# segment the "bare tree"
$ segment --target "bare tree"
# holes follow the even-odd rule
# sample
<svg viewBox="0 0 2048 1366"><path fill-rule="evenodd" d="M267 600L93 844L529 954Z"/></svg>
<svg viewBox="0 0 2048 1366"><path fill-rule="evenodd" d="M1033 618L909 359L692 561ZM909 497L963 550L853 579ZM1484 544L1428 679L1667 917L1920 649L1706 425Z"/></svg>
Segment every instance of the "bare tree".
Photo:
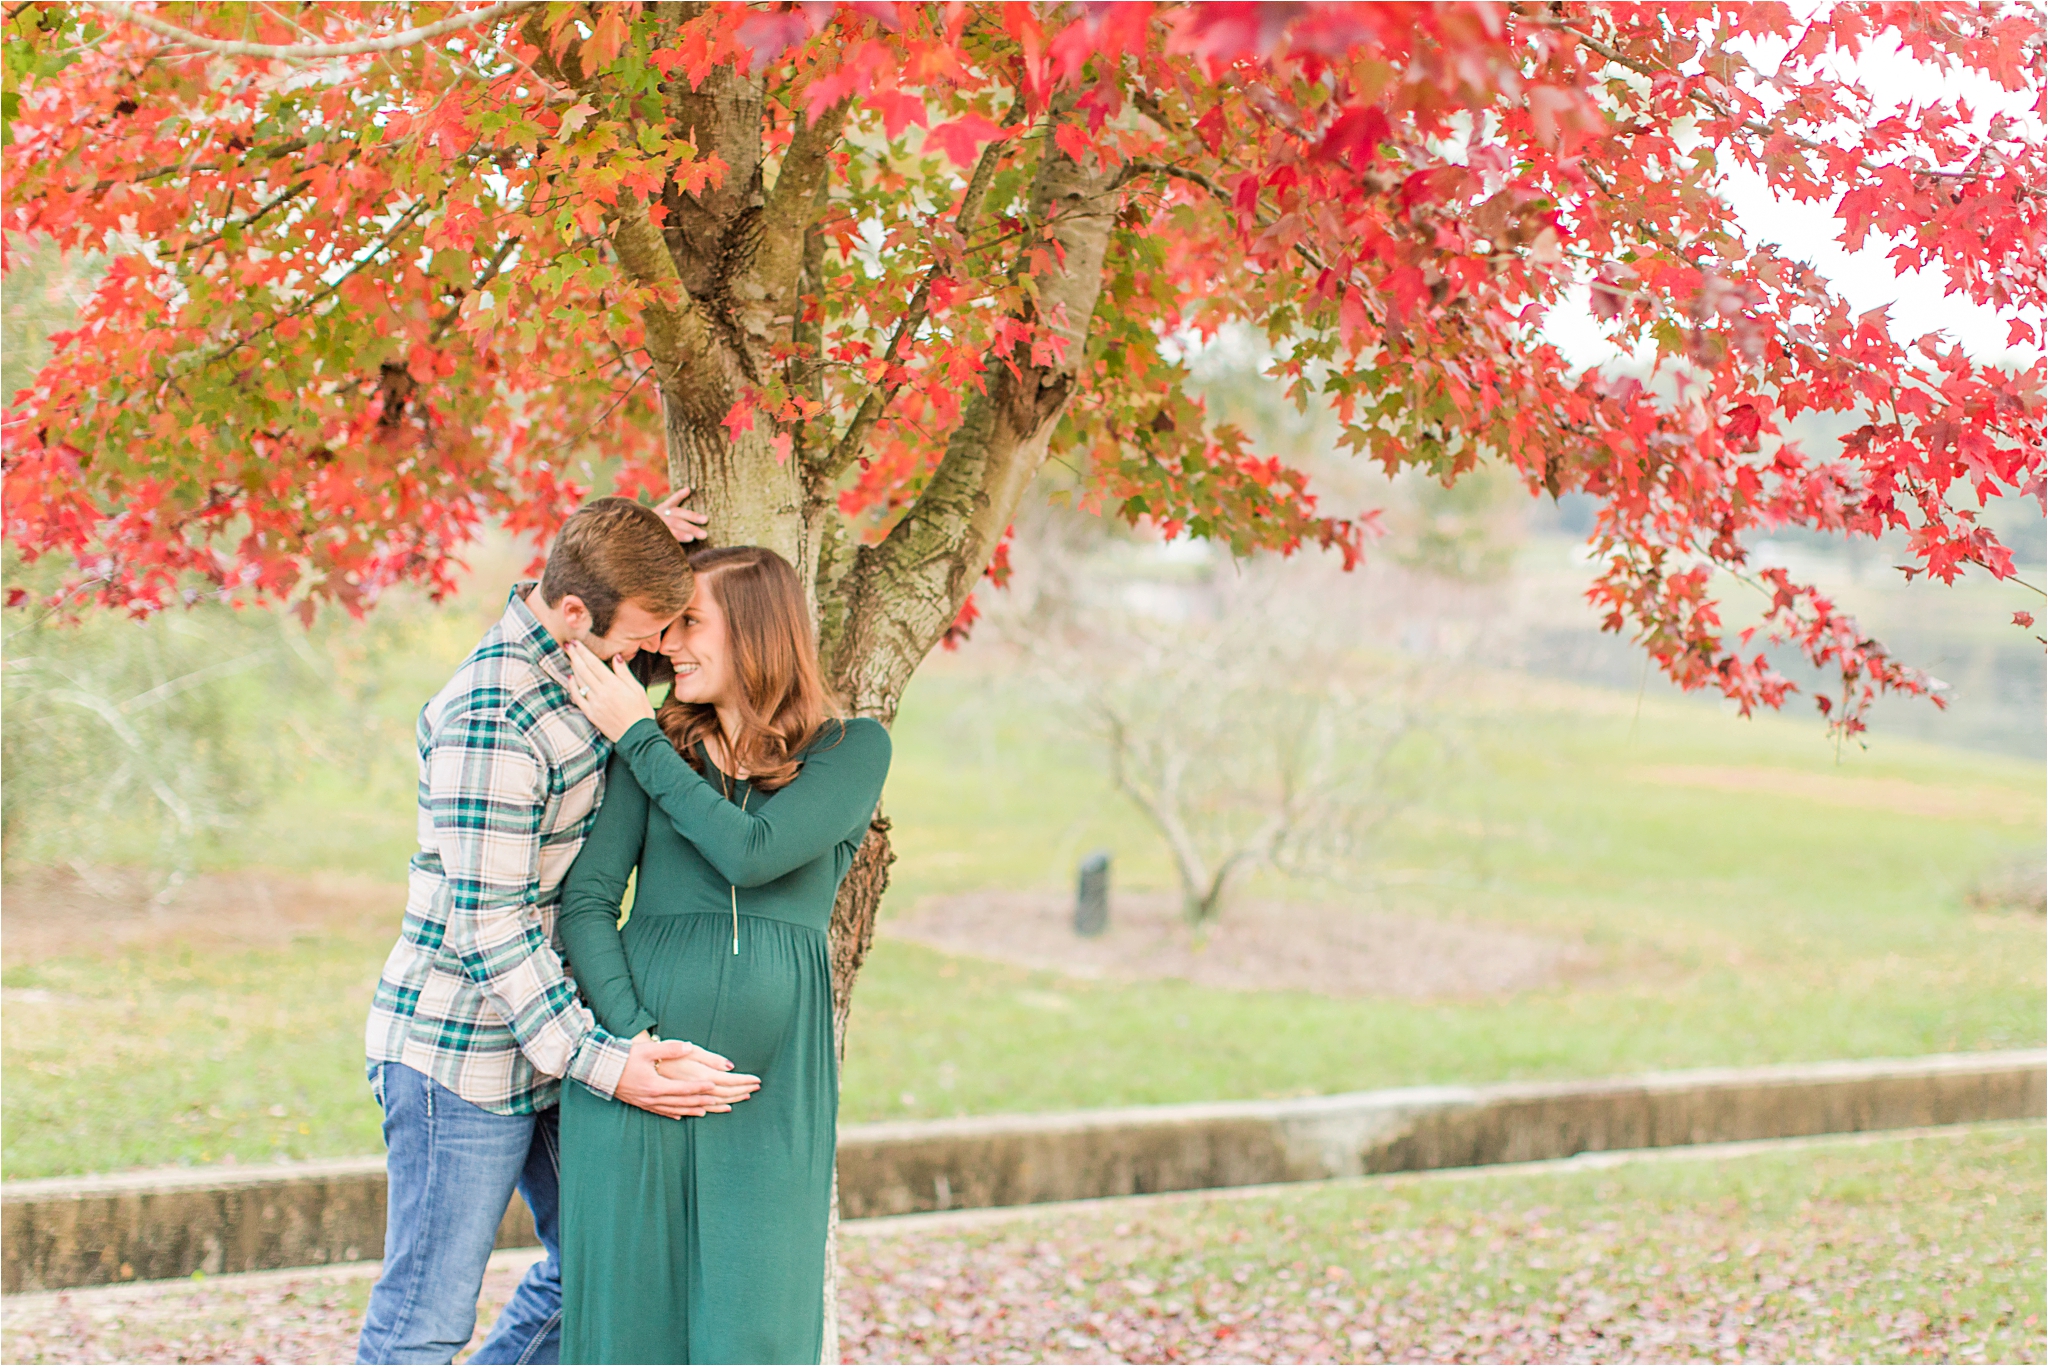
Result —
<svg viewBox="0 0 2048 1366"><path fill-rule="evenodd" d="M1019 532L1034 541L1033 571L1001 608L999 630L1026 653L1049 693L1097 740L1114 783L1160 834L1174 862L1189 923L1199 934L1216 919L1247 875L1262 867L1302 877L1339 878L1357 871L1386 822L1417 797L1438 748L1436 667L1358 645L1342 612L1334 612L1317 575L1280 566L1242 567L1174 557L1175 551L1130 544L1106 545L1056 516ZM1151 559L1153 573L1130 566Z"/></svg>
<svg viewBox="0 0 2048 1366"><path fill-rule="evenodd" d="M1114 645L1072 675L1117 785L1159 832L1171 851L1189 924L1200 933L1220 914L1245 875L1263 866L1298 876L1336 876L1363 860L1380 828L1415 794L1414 772L1401 762L1425 726L1419 672L1414 665L1367 659L1259 630L1256 615L1234 613L1220 621L1186 624L1166 632L1129 622Z"/></svg>

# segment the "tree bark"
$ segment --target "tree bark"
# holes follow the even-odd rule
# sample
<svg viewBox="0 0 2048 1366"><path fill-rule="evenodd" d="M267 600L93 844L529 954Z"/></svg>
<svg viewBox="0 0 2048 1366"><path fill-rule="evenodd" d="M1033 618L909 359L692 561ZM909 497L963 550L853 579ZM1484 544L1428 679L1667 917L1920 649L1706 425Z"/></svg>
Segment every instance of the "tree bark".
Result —
<svg viewBox="0 0 2048 1366"><path fill-rule="evenodd" d="M890 844L890 821L878 811L870 823L868 836L860 847L836 900L830 926L830 952L835 1050L843 1064L852 988L872 944L876 912L888 882L889 869L896 857Z"/></svg>
<svg viewBox="0 0 2048 1366"><path fill-rule="evenodd" d="M709 543L717 545L760 545L774 550L791 563L803 585L815 584L817 565L817 538L805 524L803 489L792 461L777 461L773 449L773 431L764 421L734 442L721 430L711 439L687 409L688 396L673 397L664 389L663 406L671 487L689 487L694 491L690 506L709 515Z"/></svg>

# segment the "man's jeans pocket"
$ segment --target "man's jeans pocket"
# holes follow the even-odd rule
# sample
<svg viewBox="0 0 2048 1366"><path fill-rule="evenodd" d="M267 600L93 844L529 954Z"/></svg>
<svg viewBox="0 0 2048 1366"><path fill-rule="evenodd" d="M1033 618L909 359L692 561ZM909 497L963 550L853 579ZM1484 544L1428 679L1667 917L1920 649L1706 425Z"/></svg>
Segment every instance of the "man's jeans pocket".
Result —
<svg viewBox="0 0 2048 1366"><path fill-rule="evenodd" d="M369 1074L370 1087L375 1101L381 1109L385 1109L385 1074L388 1063L378 1063Z"/></svg>

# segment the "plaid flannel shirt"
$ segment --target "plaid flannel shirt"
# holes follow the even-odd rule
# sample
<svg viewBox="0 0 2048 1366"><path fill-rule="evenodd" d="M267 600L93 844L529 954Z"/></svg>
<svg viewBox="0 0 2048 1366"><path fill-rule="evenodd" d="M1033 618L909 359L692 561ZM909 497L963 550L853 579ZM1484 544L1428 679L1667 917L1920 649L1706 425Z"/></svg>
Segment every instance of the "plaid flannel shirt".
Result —
<svg viewBox="0 0 2048 1366"><path fill-rule="evenodd" d="M502 1114L534 1113L555 1104L565 1075L610 1097L626 1063L630 1046L601 1029L566 974L555 921L562 881L595 820L611 746L570 701L568 658L524 602L530 583L515 586L505 614L418 717L420 851L411 859L408 899L400 937L387 959L373 999L365 1037L369 1068L396 1061L434 1078L474 1105Z"/></svg>

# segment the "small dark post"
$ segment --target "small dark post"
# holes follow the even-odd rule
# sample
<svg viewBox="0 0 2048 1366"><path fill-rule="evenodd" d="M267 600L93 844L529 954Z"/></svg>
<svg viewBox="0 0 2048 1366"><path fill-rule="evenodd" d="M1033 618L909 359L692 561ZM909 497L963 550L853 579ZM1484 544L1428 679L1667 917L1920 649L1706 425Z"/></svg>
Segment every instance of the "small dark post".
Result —
<svg viewBox="0 0 2048 1366"><path fill-rule="evenodd" d="M1107 851L1095 851L1080 864L1074 920L1075 932L1082 937L1097 937L1108 929L1111 854Z"/></svg>

